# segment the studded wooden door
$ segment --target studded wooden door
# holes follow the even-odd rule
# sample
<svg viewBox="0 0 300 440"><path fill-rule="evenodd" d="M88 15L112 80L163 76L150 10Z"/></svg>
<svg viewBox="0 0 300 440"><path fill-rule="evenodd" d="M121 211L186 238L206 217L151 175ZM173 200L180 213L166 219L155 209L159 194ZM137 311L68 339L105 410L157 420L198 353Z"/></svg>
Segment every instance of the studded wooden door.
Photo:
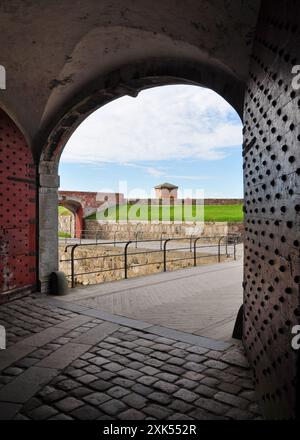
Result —
<svg viewBox="0 0 300 440"><path fill-rule="evenodd" d="M10 118L4 112L0 110L0 302L3 294L20 292L34 289L36 282L36 173L31 151L27 145L23 135Z"/></svg>
<svg viewBox="0 0 300 440"><path fill-rule="evenodd" d="M267 418L300 418L300 351L292 348L292 328L300 323L300 260L299 256L300 242L300 107L300 90L294 90L292 83L293 79L292 70L295 65L300 65L300 28L299 24L300 6L298 1L275 2L271 0L265 0L262 5L254 42L248 86L245 99L244 130L245 233L244 294L245 328L244 340L250 361L254 369L254 379L264 414Z"/></svg>

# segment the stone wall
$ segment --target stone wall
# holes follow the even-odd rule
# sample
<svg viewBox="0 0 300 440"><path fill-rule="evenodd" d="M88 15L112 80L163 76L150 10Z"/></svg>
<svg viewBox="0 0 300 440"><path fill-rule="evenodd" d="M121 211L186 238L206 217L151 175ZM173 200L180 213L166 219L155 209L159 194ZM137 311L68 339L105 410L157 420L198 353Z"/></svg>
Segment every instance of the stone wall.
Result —
<svg viewBox="0 0 300 440"><path fill-rule="evenodd" d="M208 199L204 199L204 205L239 205L243 204L244 200L239 198L223 199L217 198L219 199L214 198L210 198Z"/></svg>
<svg viewBox="0 0 300 440"><path fill-rule="evenodd" d="M69 234L73 237L74 235L74 217L71 215L59 215L58 218L58 232L63 232Z"/></svg>
<svg viewBox="0 0 300 440"><path fill-rule="evenodd" d="M150 204L153 206L155 205L159 205L160 203L168 205L169 204L180 205L183 203L186 205L190 205L194 202L197 205L239 205L243 204L243 199L237 198L224 199L220 198L197 199L187 198L183 199L181 198L177 198L172 200L164 198L165 199L153 198L140 198L138 199L124 199L124 203L133 204L145 205Z"/></svg>
<svg viewBox="0 0 300 440"><path fill-rule="evenodd" d="M76 276L76 284L87 285L99 284L103 282L124 279L124 247L103 246L99 246L78 247L75 252L75 258L81 258L75 262L75 273L85 273L84 275L80 275ZM163 251L150 253L148 249L144 248L135 249L134 243L128 250L128 278L155 273L163 271ZM191 267L194 265L193 252L185 251L175 251L169 250L167 253L167 271ZM70 252L65 253L65 246L59 246L59 255L60 263L59 270L63 271L66 275L70 275L70 262L61 262L70 258ZM199 250L197 252L197 265L204 265L218 263L218 256L207 256ZM233 255L227 257L222 255L221 262L232 261ZM87 273L100 270L104 272L96 273ZM186 260L172 261L172 260L186 258ZM189 248L188 240L184 245ZM70 286L71 279L69 276L68 281ZM137 252L142 252L142 254L136 255ZM228 251L232 254L232 248ZM99 257L92 260L91 257Z"/></svg>
<svg viewBox="0 0 300 440"><path fill-rule="evenodd" d="M190 222L189 223L173 222L174 223L166 222L151 223L145 222L104 222L93 220L86 220L85 223L86 237L89 238L95 237L96 232L99 239L118 240L126 240L135 239L138 231L138 239L160 239L162 235L169 238L186 237L201 235L203 236L212 237L238 233L244 234L244 224L236 222L208 222L203 224Z"/></svg>

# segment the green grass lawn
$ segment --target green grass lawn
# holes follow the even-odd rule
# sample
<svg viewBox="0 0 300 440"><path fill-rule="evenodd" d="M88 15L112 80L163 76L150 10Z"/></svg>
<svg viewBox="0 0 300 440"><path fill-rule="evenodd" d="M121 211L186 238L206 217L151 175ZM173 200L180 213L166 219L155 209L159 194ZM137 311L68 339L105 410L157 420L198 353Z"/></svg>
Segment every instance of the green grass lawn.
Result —
<svg viewBox="0 0 300 440"><path fill-rule="evenodd" d="M208 206L205 206L204 211L204 217L206 222L219 222L223 221L234 222L243 222L244 217L243 212L243 205L212 205Z"/></svg>
<svg viewBox="0 0 300 440"><path fill-rule="evenodd" d="M63 238L70 238L71 236L71 234L69 233L64 232L60 231L58 233L58 237Z"/></svg>
<svg viewBox="0 0 300 440"><path fill-rule="evenodd" d="M158 221L203 221L203 205L191 206L185 205L184 210L181 205L158 207L160 206L134 205L132 206L126 204L106 209L86 218L93 220L93 219L111 221L115 220L126 221L143 221L147 220ZM223 221L234 222L243 222L243 209L242 205L211 205L204 207L204 221L209 222L219 222Z"/></svg>

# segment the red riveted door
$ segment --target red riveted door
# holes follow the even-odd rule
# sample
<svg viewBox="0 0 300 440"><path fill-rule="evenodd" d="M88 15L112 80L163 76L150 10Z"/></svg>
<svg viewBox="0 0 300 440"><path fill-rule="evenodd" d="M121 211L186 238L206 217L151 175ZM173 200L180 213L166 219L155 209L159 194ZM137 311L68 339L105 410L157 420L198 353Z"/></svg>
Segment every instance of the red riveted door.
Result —
<svg viewBox="0 0 300 440"><path fill-rule="evenodd" d="M34 290L36 286L36 192L36 173L31 151L27 144L23 135L13 122L4 112L0 110L0 302L2 294Z"/></svg>

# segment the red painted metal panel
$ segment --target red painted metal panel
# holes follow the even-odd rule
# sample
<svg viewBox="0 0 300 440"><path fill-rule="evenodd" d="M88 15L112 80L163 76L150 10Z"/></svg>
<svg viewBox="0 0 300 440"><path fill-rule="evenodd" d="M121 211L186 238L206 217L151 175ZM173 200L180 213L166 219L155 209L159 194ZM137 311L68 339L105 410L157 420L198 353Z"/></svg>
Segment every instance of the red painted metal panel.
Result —
<svg viewBox="0 0 300 440"><path fill-rule="evenodd" d="M0 293L10 292L16 289L35 288L36 281L36 173L31 151L27 145L24 137L12 121L4 112L0 111Z"/></svg>

